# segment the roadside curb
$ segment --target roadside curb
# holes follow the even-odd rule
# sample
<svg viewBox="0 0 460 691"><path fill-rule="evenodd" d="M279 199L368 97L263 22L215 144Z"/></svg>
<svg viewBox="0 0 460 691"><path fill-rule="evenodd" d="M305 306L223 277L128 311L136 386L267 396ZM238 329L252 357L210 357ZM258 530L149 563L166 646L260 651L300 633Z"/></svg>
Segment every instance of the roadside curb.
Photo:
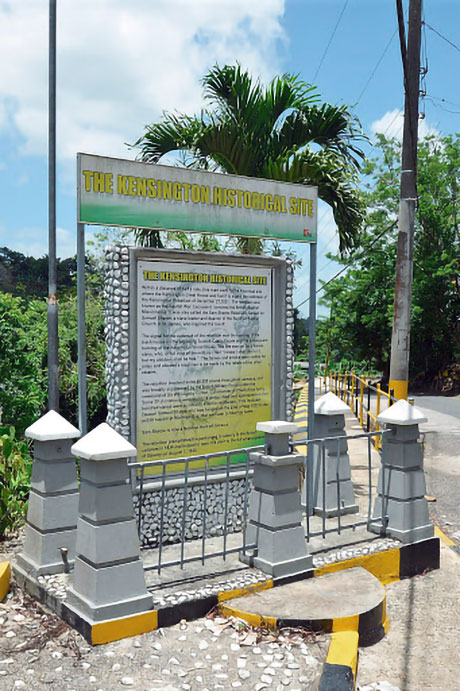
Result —
<svg viewBox="0 0 460 691"><path fill-rule="evenodd" d="M0 562L0 603L5 598L9 591L11 575L10 561Z"/></svg>
<svg viewBox="0 0 460 691"><path fill-rule="evenodd" d="M436 524L434 528L435 536L439 538L444 545L448 547L458 555L460 556L460 545L459 545L445 534Z"/></svg>
<svg viewBox="0 0 460 691"><path fill-rule="evenodd" d="M356 682L358 661L358 652L359 634L355 631L349 631L345 632L338 632L332 634L328 653L319 684L318 691L353 691Z"/></svg>
<svg viewBox="0 0 460 691"><path fill-rule="evenodd" d="M227 600L263 590L357 566L362 566L379 580L383 585L439 568L440 541L437 536L423 541L368 555L364 555L340 562L336 562L300 573L293 576L270 579L241 588L230 590L223 590L215 594L188 600L169 606L151 610L138 616L91 623L78 616L68 608L65 602L57 597L20 568L16 563L12 566L17 583L39 601L47 606L65 621L81 633L86 640L93 645L106 643L179 623L182 619L193 620L204 616Z"/></svg>

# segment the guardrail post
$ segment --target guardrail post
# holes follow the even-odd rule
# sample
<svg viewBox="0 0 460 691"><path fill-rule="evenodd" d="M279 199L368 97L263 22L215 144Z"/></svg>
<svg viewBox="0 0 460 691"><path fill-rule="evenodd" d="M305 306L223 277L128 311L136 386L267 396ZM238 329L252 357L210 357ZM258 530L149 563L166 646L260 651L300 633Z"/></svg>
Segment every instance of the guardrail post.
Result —
<svg viewBox="0 0 460 691"><path fill-rule="evenodd" d="M130 616L151 610L153 605L152 597L146 589L143 566L140 557L140 547L133 512L132 494L128 476L127 458L138 455L136 449L106 423L103 423L72 446L72 453L80 459L81 476L79 514L77 529L75 567L72 585L68 588L66 604L72 611L90 623Z"/></svg>
<svg viewBox="0 0 460 691"><path fill-rule="evenodd" d="M80 432L53 409L25 430L25 436L34 440L34 456L23 550L15 559L19 571L24 571L33 578L45 574L53 574L68 571L74 560L75 541L78 510L78 483L75 462L70 452L71 442L80 436Z"/></svg>
<svg viewBox="0 0 460 691"><path fill-rule="evenodd" d="M248 524L246 534L246 542L257 546L253 555L240 553L240 559L274 577L294 575L312 568L312 558L308 552L302 520L299 486L299 469L303 464L304 458L301 454L289 452L289 436L298 430L297 425L282 421L257 422L257 430L265 433L265 451L251 453L250 457L255 463L252 489L249 501Z"/></svg>
<svg viewBox="0 0 460 691"><path fill-rule="evenodd" d="M370 526L370 531L394 537L405 543L416 542L433 536L434 529L429 517L427 500L425 499L426 487L423 466L422 448L418 441L419 433L418 425L427 420L420 411L405 400L401 399L380 415L378 420L381 425L385 424L390 433L383 435L382 452L382 460L377 489L378 495L375 502L373 516L374 522Z"/></svg>
<svg viewBox="0 0 460 691"><path fill-rule="evenodd" d="M340 515L358 512L359 508L355 501L351 475L350 459L348 453L348 443L346 439L337 440L333 437L345 436L345 415L349 410L348 406L330 391L315 402L315 437L320 438L330 438L323 443L325 457L323 460L320 447L315 444L315 450L313 467L314 513L328 517L337 516L338 512L338 498L337 475L338 471L340 498ZM323 483L325 483L325 492L323 492Z"/></svg>
<svg viewBox="0 0 460 691"><path fill-rule="evenodd" d="M381 385L382 384L378 383L376 389L377 387L377 396L376 419L377 417L375 431L380 431L380 426L378 420L380 414L381 400ZM381 444L381 439L379 436L375 436L375 448L378 452Z"/></svg>

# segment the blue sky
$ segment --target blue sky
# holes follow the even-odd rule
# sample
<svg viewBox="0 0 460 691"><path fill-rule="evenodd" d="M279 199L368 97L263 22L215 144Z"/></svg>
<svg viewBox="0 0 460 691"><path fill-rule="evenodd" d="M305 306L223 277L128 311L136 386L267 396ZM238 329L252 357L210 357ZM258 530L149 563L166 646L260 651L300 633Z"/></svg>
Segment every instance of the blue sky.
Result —
<svg viewBox="0 0 460 691"><path fill-rule="evenodd" d="M198 111L202 104L199 80L210 65L238 61L265 80L284 72L292 72L317 85L321 97L328 102L350 104L370 137L378 130L400 137L402 124L403 88L394 0L170 0L78 0L58 0L58 79L57 144L58 168L57 223L58 255L62 258L75 254L75 155L77 151L130 158L136 155L123 144L136 140L147 123L160 118L162 110ZM47 78L48 0L0 0L0 244L39 257L47 252ZM429 132L453 133L460 130L460 98L457 75L460 67L460 51L443 40L434 30L459 46L460 4L457 0L424 0L424 18L427 24L423 34L423 60L428 57L427 96L420 104L427 117L420 123L420 135ZM324 257L325 252L337 249L336 235L330 211L324 206L319 212L319 278L328 279L338 268ZM296 303L307 295L308 260L297 276ZM297 245L298 254L308 256L308 247ZM407 14L408 0L402 0Z"/></svg>

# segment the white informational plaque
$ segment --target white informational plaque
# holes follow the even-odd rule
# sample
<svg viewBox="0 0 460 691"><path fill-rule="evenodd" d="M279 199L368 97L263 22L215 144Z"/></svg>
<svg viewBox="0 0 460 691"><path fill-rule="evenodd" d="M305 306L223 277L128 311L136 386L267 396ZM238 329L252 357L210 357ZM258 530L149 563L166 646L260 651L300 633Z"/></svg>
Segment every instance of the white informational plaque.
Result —
<svg viewBox="0 0 460 691"><path fill-rule="evenodd" d="M272 419L272 274L270 267L140 260L136 263L137 279L137 322L136 421L138 460L143 461L191 456L252 446L263 443L263 435L255 431L257 422Z"/></svg>

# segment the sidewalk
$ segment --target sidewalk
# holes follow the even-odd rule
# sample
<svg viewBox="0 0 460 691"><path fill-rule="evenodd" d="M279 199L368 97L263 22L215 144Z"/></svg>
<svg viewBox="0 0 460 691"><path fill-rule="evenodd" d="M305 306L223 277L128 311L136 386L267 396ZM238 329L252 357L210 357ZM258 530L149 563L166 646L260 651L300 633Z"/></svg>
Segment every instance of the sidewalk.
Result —
<svg viewBox="0 0 460 691"><path fill-rule="evenodd" d="M385 681L403 691L419 691L424 688L442 691L456 691L460 686L460 660L457 653L460 648L460 554L441 540L441 568L430 573L387 585L387 605L390 622L389 632L383 640L372 647L360 649L357 682L360 689L377 688L370 685L377 680ZM449 533L455 543L460 545L460 419L428 408L420 408L429 420L420 426L421 438L424 443L424 461L427 479L427 493L437 500L429 505L431 517L440 525L445 533ZM356 430L356 418L350 414L347 418L347 428L351 433Z"/></svg>

